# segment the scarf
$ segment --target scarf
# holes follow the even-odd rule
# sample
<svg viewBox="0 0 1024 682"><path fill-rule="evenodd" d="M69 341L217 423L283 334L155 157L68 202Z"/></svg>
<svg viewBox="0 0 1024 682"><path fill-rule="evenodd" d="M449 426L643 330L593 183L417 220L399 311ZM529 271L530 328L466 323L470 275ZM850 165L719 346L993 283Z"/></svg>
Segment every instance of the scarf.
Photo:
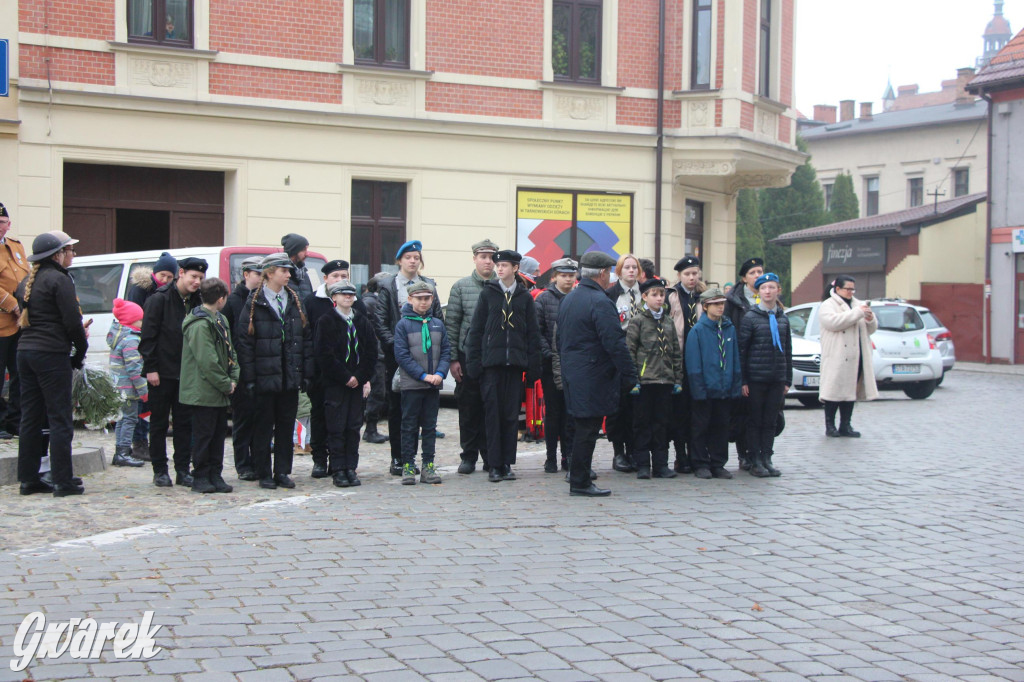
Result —
<svg viewBox="0 0 1024 682"><path fill-rule="evenodd" d="M783 345L782 345L779 331L777 317L774 310L768 313L769 323L772 339L773 346L777 347L780 352L784 352Z"/></svg>
<svg viewBox="0 0 1024 682"><path fill-rule="evenodd" d="M720 359L720 368L724 369L725 361L725 342L722 321L720 318L716 325L716 329Z"/></svg>
<svg viewBox="0 0 1024 682"><path fill-rule="evenodd" d="M422 351L425 355L429 355L429 352L432 345L429 328L429 322L432 318L428 315L423 317L412 315L406 315L404 319L421 322L421 347Z"/></svg>
<svg viewBox="0 0 1024 682"><path fill-rule="evenodd" d="M229 330L224 323L225 317L219 313L215 313L211 315L219 335L219 340L224 343L228 351L228 367L230 368L235 365L235 361L232 355L232 347Z"/></svg>
<svg viewBox="0 0 1024 682"><path fill-rule="evenodd" d="M355 363L358 365L360 361L358 333L354 324L354 317L352 314L346 315L336 308L336 312L342 317L346 324L347 330L347 343L346 348L345 363L348 364L353 354L355 355Z"/></svg>
<svg viewBox="0 0 1024 682"><path fill-rule="evenodd" d="M513 311L511 305L513 290L504 292L504 304L501 311L502 317L501 328L505 330L506 326L510 328L514 328L514 325L512 321Z"/></svg>

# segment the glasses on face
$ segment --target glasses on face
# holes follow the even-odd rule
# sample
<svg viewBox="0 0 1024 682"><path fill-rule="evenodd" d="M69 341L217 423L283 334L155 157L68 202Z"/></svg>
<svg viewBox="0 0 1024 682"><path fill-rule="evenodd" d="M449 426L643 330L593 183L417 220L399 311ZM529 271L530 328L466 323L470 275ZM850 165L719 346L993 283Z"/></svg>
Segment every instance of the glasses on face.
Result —
<svg viewBox="0 0 1024 682"><path fill-rule="evenodd" d="M842 287L841 290L844 291L851 293L855 293L856 289L852 287Z"/></svg>
<svg viewBox="0 0 1024 682"><path fill-rule="evenodd" d="M77 255L77 251L73 248L72 247L68 247L61 250L63 251L61 252L73 255Z"/></svg>

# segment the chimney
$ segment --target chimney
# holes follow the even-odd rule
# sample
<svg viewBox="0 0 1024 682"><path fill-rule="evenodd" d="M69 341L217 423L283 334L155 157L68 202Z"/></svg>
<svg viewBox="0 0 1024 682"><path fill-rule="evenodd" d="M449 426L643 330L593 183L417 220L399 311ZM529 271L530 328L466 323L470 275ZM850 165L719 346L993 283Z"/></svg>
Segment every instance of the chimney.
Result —
<svg viewBox="0 0 1024 682"><path fill-rule="evenodd" d="M975 75L976 71L973 67L965 67L957 70L957 90L956 105L962 105L971 104L975 101L975 97L966 90L967 85L971 82Z"/></svg>
<svg viewBox="0 0 1024 682"><path fill-rule="evenodd" d="M828 105L814 105L814 120L828 124L832 124L836 123L836 107Z"/></svg>
<svg viewBox="0 0 1024 682"><path fill-rule="evenodd" d="M898 87L898 97L917 95L919 90L918 84L913 84L911 85L903 85Z"/></svg>
<svg viewBox="0 0 1024 682"><path fill-rule="evenodd" d="M842 100L840 103L840 121L843 122L854 119L855 104L855 100Z"/></svg>
<svg viewBox="0 0 1024 682"><path fill-rule="evenodd" d="M860 105L860 120L865 121L873 121L872 110L872 102L862 102Z"/></svg>

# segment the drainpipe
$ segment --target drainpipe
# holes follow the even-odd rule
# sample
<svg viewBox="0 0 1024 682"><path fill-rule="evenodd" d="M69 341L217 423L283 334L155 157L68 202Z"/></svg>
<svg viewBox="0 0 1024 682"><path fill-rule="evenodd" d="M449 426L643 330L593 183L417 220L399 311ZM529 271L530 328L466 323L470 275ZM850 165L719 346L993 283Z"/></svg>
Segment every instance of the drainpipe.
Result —
<svg viewBox="0 0 1024 682"><path fill-rule="evenodd" d="M659 0L658 68L657 120L656 164L655 175L655 234L654 255L655 267L660 273L661 265L662 209L663 156L664 150L664 106L665 52L665 31L666 9L665 0Z"/></svg>
<svg viewBox="0 0 1024 682"><path fill-rule="evenodd" d="M986 364L992 364L992 338L991 321L992 317L991 290L992 207L991 199L992 191L992 171L993 161L992 157L993 139L993 99L984 90L980 90L979 95L988 104L987 121L988 129L987 152L987 188L988 200L986 214L985 271L984 287L988 294L983 291L984 303L983 307L984 359ZM1011 346L1011 358L1013 351Z"/></svg>

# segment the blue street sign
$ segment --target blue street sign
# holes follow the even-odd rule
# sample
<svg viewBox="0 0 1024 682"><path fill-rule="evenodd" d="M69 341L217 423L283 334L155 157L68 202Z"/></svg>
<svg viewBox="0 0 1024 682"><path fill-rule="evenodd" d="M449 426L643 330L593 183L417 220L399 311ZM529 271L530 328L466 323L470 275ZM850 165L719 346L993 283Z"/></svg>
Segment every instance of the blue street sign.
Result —
<svg viewBox="0 0 1024 682"><path fill-rule="evenodd" d="M0 39L0 96L6 97L9 93L9 39Z"/></svg>

